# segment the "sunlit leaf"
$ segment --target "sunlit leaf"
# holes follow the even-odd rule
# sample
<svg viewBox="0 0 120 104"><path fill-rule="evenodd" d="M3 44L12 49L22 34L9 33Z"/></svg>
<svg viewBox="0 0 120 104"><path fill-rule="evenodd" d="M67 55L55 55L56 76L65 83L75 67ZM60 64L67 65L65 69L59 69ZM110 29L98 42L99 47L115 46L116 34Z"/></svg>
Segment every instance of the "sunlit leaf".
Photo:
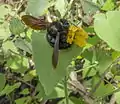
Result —
<svg viewBox="0 0 120 104"><path fill-rule="evenodd" d="M26 102L31 100L31 97L27 96L29 97L23 97L15 100L15 103L18 104L26 104L28 103Z"/></svg>
<svg viewBox="0 0 120 104"><path fill-rule="evenodd" d="M0 92L0 96L4 95L4 94L8 95L9 94L21 85L20 81L19 83L14 83L16 84L9 86L11 85L6 85L4 89Z"/></svg>
<svg viewBox="0 0 120 104"><path fill-rule="evenodd" d="M10 32L9 31L4 29L5 28L0 28L0 40L5 40L10 36Z"/></svg>
<svg viewBox="0 0 120 104"><path fill-rule="evenodd" d="M65 2L65 0L57 0L55 3L55 7L60 13L63 18L64 15L66 10L65 5L66 7Z"/></svg>
<svg viewBox="0 0 120 104"><path fill-rule="evenodd" d="M17 49L12 41L8 41L4 42L2 46L3 46L4 51L6 51L6 52L10 50L16 53L18 53Z"/></svg>
<svg viewBox="0 0 120 104"><path fill-rule="evenodd" d="M17 56L13 55L12 57L7 60L7 66L11 68L12 70L13 71L23 73L27 70L28 64L28 59L24 57L20 56Z"/></svg>
<svg viewBox="0 0 120 104"><path fill-rule="evenodd" d="M30 89L26 88L24 89L19 93L22 94L29 94L29 90Z"/></svg>
<svg viewBox="0 0 120 104"><path fill-rule="evenodd" d="M33 79L35 76L36 78L36 70L32 70L30 71L26 74L25 75L23 78L25 81L29 81Z"/></svg>
<svg viewBox="0 0 120 104"><path fill-rule="evenodd" d="M120 32L120 11L110 11L105 14L103 14L101 13L96 15L95 18L94 23L94 27L95 31L99 37L103 40L112 48L118 51L120 51L120 44L119 46L120 42L120 34L119 36ZM107 29L107 33L106 31Z"/></svg>
<svg viewBox="0 0 120 104"><path fill-rule="evenodd" d="M120 91L118 92L116 92L115 95L115 99L117 104L120 104Z"/></svg>
<svg viewBox="0 0 120 104"><path fill-rule="evenodd" d="M114 0L107 0L101 9L106 11L113 10L115 7Z"/></svg>
<svg viewBox="0 0 120 104"><path fill-rule="evenodd" d="M0 5L0 18L2 18L3 19L5 15L7 15L10 11L10 5L4 4L2 5Z"/></svg>
<svg viewBox="0 0 120 104"><path fill-rule="evenodd" d="M112 52L112 57L114 60L118 58L119 56L120 58L120 52L116 51L113 51L115 52Z"/></svg>

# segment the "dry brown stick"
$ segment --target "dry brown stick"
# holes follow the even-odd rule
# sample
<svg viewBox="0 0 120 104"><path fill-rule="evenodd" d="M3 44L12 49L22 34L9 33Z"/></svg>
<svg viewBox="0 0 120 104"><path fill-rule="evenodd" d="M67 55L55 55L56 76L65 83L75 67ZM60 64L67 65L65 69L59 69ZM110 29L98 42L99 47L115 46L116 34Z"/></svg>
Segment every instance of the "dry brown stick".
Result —
<svg viewBox="0 0 120 104"><path fill-rule="evenodd" d="M87 104L94 104L94 103L93 99L89 97L87 92L84 86L79 82L75 80L73 81L69 81L68 83L78 91L83 98L86 103Z"/></svg>
<svg viewBox="0 0 120 104"><path fill-rule="evenodd" d="M115 104L116 102L115 95L113 94L110 100L109 104Z"/></svg>

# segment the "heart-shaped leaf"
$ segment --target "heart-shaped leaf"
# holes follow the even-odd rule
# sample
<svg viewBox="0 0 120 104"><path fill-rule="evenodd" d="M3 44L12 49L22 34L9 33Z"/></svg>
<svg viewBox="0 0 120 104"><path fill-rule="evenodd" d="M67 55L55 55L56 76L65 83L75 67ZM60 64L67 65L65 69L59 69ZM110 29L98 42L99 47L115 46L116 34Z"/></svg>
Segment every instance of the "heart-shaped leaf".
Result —
<svg viewBox="0 0 120 104"><path fill-rule="evenodd" d="M57 69L53 69L52 64L52 58L53 48L50 46L45 37L46 33L45 32L37 33L34 32L32 35L32 42L33 52L33 56L37 72L37 73L39 77L39 79L44 88L46 95L49 95L53 90L55 86L60 81L66 74L66 69L69 64L70 63L72 58L79 54L79 53L81 49L78 47L73 47L69 49L63 50L59 52L59 62L57 66Z"/></svg>
<svg viewBox="0 0 120 104"><path fill-rule="evenodd" d="M105 14L100 13L100 14L95 15L94 26L95 31L99 37L103 40L112 48L118 51L120 51L120 11L110 11Z"/></svg>

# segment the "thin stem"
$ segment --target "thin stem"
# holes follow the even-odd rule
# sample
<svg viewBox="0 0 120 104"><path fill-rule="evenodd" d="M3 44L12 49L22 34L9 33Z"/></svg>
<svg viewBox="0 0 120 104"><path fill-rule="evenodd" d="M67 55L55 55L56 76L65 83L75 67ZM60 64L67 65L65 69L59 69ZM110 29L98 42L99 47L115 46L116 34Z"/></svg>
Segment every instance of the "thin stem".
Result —
<svg viewBox="0 0 120 104"><path fill-rule="evenodd" d="M76 73L78 73L86 69L89 69L94 67L98 64L96 63L93 64L89 66L87 66L81 69L76 71Z"/></svg>
<svg viewBox="0 0 120 104"><path fill-rule="evenodd" d="M31 87L32 88L34 88L34 86L30 84L27 82L26 82L18 77L16 77L16 81L17 80Z"/></svg>
<svg viewBox="0 0 120 104"><path fill-rule="evenodd" d="M120 57L118 58L111 63L106 69L103 74L102 74L100 79L93 89L91 91L89 94L89 96L93 94L97 89L101 83L103 81L106 74L112 67L113 65L117 63L120 59Z"/></svg>
<svg viewBox="0 0 120 104"><path fill-rule="evenodd" d="M100 80L98 82L95 86L91 91L89 94L90 95L92 95L97 89L101 83L103 81L106 74L110 69L112 64L105 70L105 71L101 76Z"/></svg>
<svg viewBox="0 0 120 104"><path fill-rule="evenodd" d="M67 76L65 76L64 85L65 90L65 94L66 104L69 104L68 92L67 85Z"/></svg>
<svg viewBox="0 0 120 104"><path fill-rule="evenodd" d="M19 5L17 9L16 7L16 10L14 16L16 16L19 10L26 1L27 0L20 0L20 4Z"/></svg>
<svg viewBox="0 0 120 104"><path fill-rule="evenodd" d="M75 0L71 0L69 4L68 3L68 7L63 17L64 19L66 17L68 13L71 9L72 6L71 6L74 1Z"/></svg>
<svg viewBox="0 0 120 104"><path fill-rule="evenodd" d="M12 99L10 95L8 95L9 101L10 99L10 104L12 104Z"/></svg>

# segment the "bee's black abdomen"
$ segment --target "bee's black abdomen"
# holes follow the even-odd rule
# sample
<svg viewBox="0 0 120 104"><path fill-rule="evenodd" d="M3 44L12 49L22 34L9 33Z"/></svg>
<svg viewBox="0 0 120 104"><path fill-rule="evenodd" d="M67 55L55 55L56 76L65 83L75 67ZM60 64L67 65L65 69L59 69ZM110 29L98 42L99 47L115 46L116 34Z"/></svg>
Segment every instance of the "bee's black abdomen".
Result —
<svg viewBox="0 0 120 104"><path fill-rule="evenodd" d="M69 25L68 21L64 19L60 19L59 21L52 22L48 28L47 31L47 35L46 36L47 40L52 47L54 47L55 42L57 33L58 31L60 33L59 48L60 49L65 49L70 47L72 45L68 43L67 42L67 35L69 27Z"/></svg>

